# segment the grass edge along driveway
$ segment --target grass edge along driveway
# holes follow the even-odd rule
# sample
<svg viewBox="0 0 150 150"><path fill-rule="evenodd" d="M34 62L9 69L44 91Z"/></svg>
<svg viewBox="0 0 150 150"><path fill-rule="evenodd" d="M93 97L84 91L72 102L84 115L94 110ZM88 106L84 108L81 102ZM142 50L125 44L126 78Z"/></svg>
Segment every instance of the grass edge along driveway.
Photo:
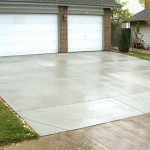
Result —
<svg viewBox="0 0 150 150"><path fill-rule="evenodd" d="M130 51L127 53L122 53L117 49L112 48L111 51L112 52L121 53L122 54L131 56L139 58L146 60L149 60L150 62L150 54L149 53L145 53L141 51L142 52ZM146 50L149 51L150 51L150 50Z"/></svg>
<svg viewBox="0 0 150 150"><path fill-rule="evenodd" d="M150 62L150 54L148 54L137 52L128 52L127 55L128 55L140 58L145 60L149 60Z"/></svg>
<svg viewBox="0 0 150 150"><path fill-rule="evenodd" d="M15 113L13 113L9 107L7 107L3 100L0 97L0 146L8 145L9 144L16 143L27 140L34 139L38 139L39 137L39 135L27 127L27 125L23 124L21 120Z"/></svg>

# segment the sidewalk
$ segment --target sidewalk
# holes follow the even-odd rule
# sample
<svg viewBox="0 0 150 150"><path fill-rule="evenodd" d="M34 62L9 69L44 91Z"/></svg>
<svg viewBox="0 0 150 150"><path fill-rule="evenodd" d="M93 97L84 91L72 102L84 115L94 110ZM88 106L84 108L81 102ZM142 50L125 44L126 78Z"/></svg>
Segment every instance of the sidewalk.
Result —
<svg viewBox="0 0 150 150"><path fill-rule="evenodd" d="M4 150L146 150L150 149L150 114L145 114L147 115L144 115L132 118L114 122L109 123L91 127L73 131L69 132L66 132L49 136L45 137L43 137L40 139L36 141L25 142L20 144L16 144L15 146L5 147Z"/></svg>

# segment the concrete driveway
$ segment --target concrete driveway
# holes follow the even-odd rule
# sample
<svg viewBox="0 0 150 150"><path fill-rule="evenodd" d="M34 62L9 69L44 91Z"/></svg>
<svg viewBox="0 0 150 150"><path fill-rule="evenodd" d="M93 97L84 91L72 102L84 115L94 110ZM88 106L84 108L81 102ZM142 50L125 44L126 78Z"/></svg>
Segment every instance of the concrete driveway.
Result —
<svg viewBox="0 0 150 150"><path fill-rule="evenodd" d="M129 56L108 52L85 52L81 53L59 54L29 55L31 56L4 57L0 57L0 94L5 101L20 115L24 118L27 123L38 133L42 136L65 131L70 130L77 129L107 122L126 118L135 116L146 113L150 113L150 62Z"/></svg>

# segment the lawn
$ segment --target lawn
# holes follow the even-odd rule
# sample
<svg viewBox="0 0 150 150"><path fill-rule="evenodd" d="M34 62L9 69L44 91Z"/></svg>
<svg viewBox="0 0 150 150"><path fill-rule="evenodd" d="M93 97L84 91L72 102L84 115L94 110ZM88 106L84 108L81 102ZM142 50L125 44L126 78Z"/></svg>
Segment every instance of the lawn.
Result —
<svg viewBox="0 0 150 150"><path fill-rule="evenodd" d="M17 115L12 112L2 101L0 98L0 146L6 145L8 144L15 143L26 140L31 139L35 139L39 137L35 132L27 128L25 128L23 124L17 116Z"/></svg>
<svg viewBox="0 0 150 150"><path fill-rule="evenodd" d="M142 52L130 51L127 53L123 53L130 56L137 57L142 59L149 60L150 62L150 54L146 54ZM121 53L118 49L113 49L110 51L114 52ZM148 51L150 51L149 49Z"/></svg>
<svg viewBox="0 0 150 150"><path fill-rule="evenodd" d="M138 52L128 52L127 54L131 56L137 57L142 59L149 60L150 60L150 54L146 54Z"/></svg>

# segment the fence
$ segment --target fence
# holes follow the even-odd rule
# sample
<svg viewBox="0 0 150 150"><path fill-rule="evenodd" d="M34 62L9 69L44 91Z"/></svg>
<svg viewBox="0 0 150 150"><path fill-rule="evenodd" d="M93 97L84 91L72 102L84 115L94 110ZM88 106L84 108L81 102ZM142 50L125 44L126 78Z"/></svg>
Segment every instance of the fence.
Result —
<svg viewBox="0 0 150 150"><path fill-rule="evenodd" d="M121 36L121 32L122 28L120 27L118 27L115 32L112 36L111 41L112 47L118 47L119 45L120 38ZM131 30L132 29L128 28L126 29L125 29L128 34L128 37L130 40L131 43Z"/></svg>

